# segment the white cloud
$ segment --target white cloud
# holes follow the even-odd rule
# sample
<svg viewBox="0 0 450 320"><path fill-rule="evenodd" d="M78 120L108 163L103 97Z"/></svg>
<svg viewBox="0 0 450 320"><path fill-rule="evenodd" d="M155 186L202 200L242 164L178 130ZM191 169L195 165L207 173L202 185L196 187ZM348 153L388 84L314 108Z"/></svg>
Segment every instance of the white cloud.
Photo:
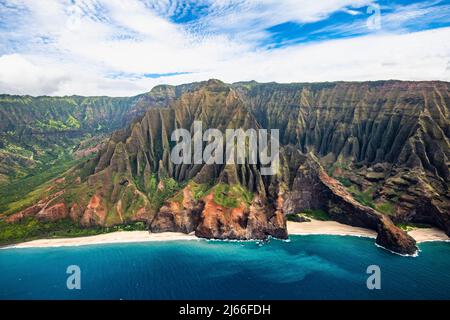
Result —
<svg viewBox="0 0 450 320"><path fill-rule="evenodd" d="M335 81L342 80L357 81L387 79L416 80L450 80L450 75L446 73L445 68L450 56L450 44L442 39L450 38L450 27L436 30L399 35L373 35L348 39L328 41L317 44L290 47L261 55L257 65L253 64L255 69L259 66L263 71L258 76L261 81L277 81L281 82L302 81ZM251 73L257 73L253 69Z"/></svg>
<svg viewBox="0 0 450 320"><path fill-rule="evenodd" d="M29 39L26 49L13 54L7 53L0 57L0 92L8 93L65 95L70 94L122 96L142 93L161 83L177 84L214 78L218 78L228 82L247 80L289 82L300 81L369 80L387 79L422 80L450 80L450 75L447 66L450 59L450 44L443 40L450 38L450 28L404 34L394 34L382 33L368 36L300 45L270 50L256 47L255 42L265 36L264 27L288 21L306 22L319 20L338 10L350 10L371 1L343 0L309 1L301 0L271 1L213 1L208 15L197 22L197 30L170 22L167 16L187 10L189 4L181 7L171 0L152 2L153 10L149 9L149 3L131 0L124 6L121 0L78 0L69 6L63 1L48 1L14 0L29 11L23 13L23 22L15 31L16 37ZM154 79L133 76L110 77L115 74L126 74L171 73L188 72L192 73Z"/></svg>
<svg viewBox="0 0 450 320"><path fill-rule="evenodd" d="M64 82L68 80L67 75L56 69L43 68L32 63L22 56L17 54L10 55L4 55L0 57L0 92L5 92L13 94L24 94L39 95L52 94L57 91Z"/></svg>

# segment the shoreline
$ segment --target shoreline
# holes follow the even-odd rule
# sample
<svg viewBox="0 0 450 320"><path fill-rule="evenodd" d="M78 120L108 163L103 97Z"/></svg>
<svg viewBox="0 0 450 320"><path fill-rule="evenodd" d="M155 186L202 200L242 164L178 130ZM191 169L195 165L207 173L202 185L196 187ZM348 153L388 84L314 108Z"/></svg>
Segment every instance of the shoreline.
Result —
<svg viewBox="0 0 450 320"><path fill-rule="evenodd" d="M369 229L359 227L355 227L339 223L335 221L321 221L313 219L309 222L297 222L287 221L287 228L289 235L326 235L349 236L366 237L375 239L377 236L377 232Z"/></svg>
<svg viewBox="0 0 450 320"><path fill-rule="evenodd" d="M150 233L147 231L118 231L109 233L102 234L84 237L66 238L41 239L3 246L0 249L33 248L60 247L65 247L107 244L130 243L170 241L201 240L192 233L187 234L171 232L155 233ZM348 236L365 237L375 239L378 234L374 231L366 228L354 227L333 221L322 221L311 219L311 222L287 222L288 235L325 235ZM450 242L450 238L441 230L434 228L419 228L408 232L418 243L438 241Z"/></svg>
<svg viewBox="0 0 450 320"><path fill-rule="evenodd" d="M197 240L199 238L192 234L187 234L172 232L154 233L150 233L147 231L118 231L114 232L96 235L83 237L63 238L51 238L34 240L5 246L0 248L1 249L30 248L62 247L81 246L91 245L108 244L131 243L154 242L188 240Z"/></svg>
<svg viewBox="0 0 450 320"><path fill-rule="evenodd" d="M322 221L311 219L311 222L300 222L302 223L287 221L287 227L289 235L328 235L349 236L366 237L375 239L377 236L377 232L369 229L358 227L349 226L335 221ZM443 231L436 228L418 228L407 232L411 237L415 239L418 244L426 242L440 241L445 242L450 242L450 239Z"/></svg>
<svg viewBox="0 0 450 320"><path fill-rule="evenodd" d="M414 238L417 242L418 243L428 242L441 241L446 242L450 242L450 239L443 231L436 228L418 228L408 232L408 234Z"/></svg>

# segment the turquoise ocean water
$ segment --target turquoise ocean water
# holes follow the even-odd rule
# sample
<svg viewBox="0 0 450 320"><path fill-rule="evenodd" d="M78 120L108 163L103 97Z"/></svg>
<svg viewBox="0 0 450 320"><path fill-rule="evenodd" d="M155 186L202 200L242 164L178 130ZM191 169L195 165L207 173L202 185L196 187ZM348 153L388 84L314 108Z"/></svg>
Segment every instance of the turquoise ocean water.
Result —
<svg viewBox="0 0 450 320"><path fill-rule="evenodd" d="M335 236L290 236L290 242L272 240L264 244L253 242L225 242L200 240L82 246L78 247L11 249L0 250L0 299L450 299L450 243L438 242L420 244L421 251L418 257L401 257L375 246L373 239ZM366 270L369 265L379 265L381 272L381 290L368 290L366 284L367 277ZM81 290L68 290L66 284L67 277L66 270L69 265L78 265L81 271Z"/></svg>

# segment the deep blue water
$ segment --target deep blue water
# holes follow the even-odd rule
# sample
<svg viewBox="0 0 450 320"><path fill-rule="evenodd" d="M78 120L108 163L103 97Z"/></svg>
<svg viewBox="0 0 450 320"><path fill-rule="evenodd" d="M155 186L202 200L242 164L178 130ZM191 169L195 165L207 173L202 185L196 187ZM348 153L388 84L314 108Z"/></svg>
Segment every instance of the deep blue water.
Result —
<svg viewBox="0 0 450 320"><path fill-rule="evenodd" d="M0 250L0 299L450 299L450 243L434 242L421 244L419 257L402 257L376 247L372 239L334 236L291 236L291 242L273 240L262 245L252 242L180 241L51 248L13 249ZM68 290L66 284L67 277L66 268L70 265L78 265L81 270L81 290ZM381 290L368 290L366 284L367 277L366 270L369 265L379 265L381 272Z"/></svg>

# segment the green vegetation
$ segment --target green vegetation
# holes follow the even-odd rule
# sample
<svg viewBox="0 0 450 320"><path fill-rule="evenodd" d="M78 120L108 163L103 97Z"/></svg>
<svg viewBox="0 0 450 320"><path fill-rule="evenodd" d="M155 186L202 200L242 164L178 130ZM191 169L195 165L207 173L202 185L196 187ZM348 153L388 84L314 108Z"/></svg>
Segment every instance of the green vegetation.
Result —
<svg viewBox="0 0 450 320"><path fill-rule="evenodd" d="M307 209L300 213L302 215L312 219L323 221L327 221L331 220L331 219L328 214L328 213L323 210L319 209Z"/></svg>
<svg viewBox="0 0 450 320"><path fill-rule="evenodd" d="M0 132L0 173L7 176L9 181L13 182L28 176L36 175L56 165L75 159L74 151L78 148L84 149L99 143L104 136L101 133L98 137L92 138L89 133L81 137L70 137L63 133L59 133L47 136L38 134L30 136L20 137L19 132L13 138L8 136L2 136Z"/></svg>
<svg viewBox="0 0 450 320"><path fill-rule="evenodd" d="M10 143L12 142L5 141L3 144L3 150L12 154L16 156L21 156L27 158L29 158L33 156L33 152L30 150L29 150L18 144Z"/></svg>
<svg viewBox="0 0 450 320"><path fill-rule="evenodd" d="M408 224L400 223L396 225L398 226L396 227L398 227L404 231L406 231L407 232L415 229L414 227Z"/></svg>
<svg viewBox="0 0 450 320"><path fill-rule="evenodd" d="M22 178L30 174L36 174L37 169L45 169L49 166L59 162L60 158L67 155L92 134L98 135L107 134L127 124L129 120L129 115L146 111L135 103L140 97L120 98L70 96L72 97L39 97L4 95L0 95L0 174L10 181Z"/></svg>
<svg viewBox="0 0 450 320"><path fill-rule="evenodd" d="M347 189L349 190L356 200L363 205L370 207L375 209L376 207L373 197L373 192L372 188L368 188L367 190L363 191L358 190L354 185Z"/></svg>
<svg viewBox="0 0 450 320"><path fill-rule="evenodd" d="M230 186L225 184L220 184L216 186L215 186L213 190L214 194L214 201L219 205L229 208L234 208L238 206L238 202L236 198L237 197L233 197L229 194Z"/></svg>
<svg viewBox="0 0 450 320"><path fill-rule="evenodd" d="M196 202L202 198L207 195L208 191L210 190L210 186L207 184L198 184L191 180L188 184L193 194L193 198ZM179 189L170 200L176 202L180 204L182 204L184 198L184 194L181 185L179 185L178 189Z"/></svg>
<svg viewBox="0 0 450 320"><path fill-rule="evenodd" d="M69 208L73 203L83 204L87 204L92 196L93 196L95 192L95 188L90 186L86 183L82 183L78 184L74 183L74 179L70 175L66 175L66 181L63 185L55 186L58 188L64 188L64 192L61 196L65 203ZM52 191L55 192L54 188Z"/></svg>
<svg viewBox="0 0 450 320"><path fill-rule="evenodd" d="M36 120L36 127L44 131L63 131L76 129L80 128L80 124L79 123L73 116L69 116L69 117L66 123L60 120L48 119L50 120L44 121Z"/></svg>
<svg viewBox="0 0 450 320"><path fill-rule="evenodd" d="M395 206L393 203L389 202L385 202L377 204L376 203L375 209L385 214L390 215L394 215L395 213Z"/></svg>
<svg viewBox="0 0 450 320"><path fill-rule="evenodd" d="M287 214L286 216L286 220L289 221L297 222L296 221L298 220L299 216L299 214Z"/></svg>
<svg viewBox="0 0 450 320"><path fill-rule="evenodd" d="M207 184L198 184L192 181L193 182L190 182L192 193L193 191L194 197L194 198L196 201L204 197L208 192L210 188L211 187Z"/></svg>
<svg viewBox="0 0 450 320"><path fill-rule="evenodd" d="M153 174L150 181L148 196L152 205L155 209L159 209L164 203L164 201L172 197L179 191L183 188L184 184L178 182L172 178L167 178L163 179L158 183L157 179L156 174ZM159 185L162 188L158 188Z"/></svg>
<svg viewBox="0 0 450 320"><path fill-rule="evenodd" d="M238 207L240 203L244 202L248 208L249 207L253 198L253 193L250 192L245 188L238 184L231 185L225 184L217 184L212 190L214 194L214 201L219 205L228 208L234 208Z"/></svg>
<svg viewBox="0 0 450 320"><path fill-rule="evenodd" d="M51 166L46 170L35 174L31 174L26 177L0 187L0 213L10 214L25 208L33 204L37 199L38 201L43 192L42 188L36 189L46 182L57 177L74 165L82 161L84 159L74 160L67 159L67 161L62 161L55 165Z"/></svg>
<svg viewBox="0 0 450 320"><path fill-rule="evenodd" d="M344 177L336 177L336 178L341 184L347 188L351 187L352 185L352 183L348 178Z"/></svg>
<svg viewBox="0 0 450 320"><path fill-rule="evenodd" d="M4 245L14 243L32 240L40 238L80 237L85 236L89 236L104 233L119 231L146 230L146 225L142 222L138 222L126 225L107 227L85 228L69 220L61 220L53 222L42 222L30 217L21 222L12 224L0 221L0 245Z"/></svg>
<svg viewBox="0 0 450 320"><path fill-rule="evenodd" d="M395 225L406 232L419 228L428 228L432 227L432 226L428 224L414 223L399 223Z"/></svg>
<svg viewBox="0 0 450 320"><path fill-rule="evenodd" d="M286 215L286 219L287 221L296 222L300 222L311 221L311 220L307 218L302 214L288 214Z"/></svg>
<svg viewBox="0 0 450 320"><path fill-rule="evenodd" d="M125 218L131 217L133 213L137 212L139 209L145 206L145 197L143 194L134 192L135 190L133 186L130 186L125 188L121 197L122 203L122 209L124 213ZM118 218L118 215L114 215L114 217ZM120 220L118 220L117 223L120 223ZM108 215L109 218L112 215Z"/></svg>
<svg viewBox="0 0 450 320"><path fill-rule="evenodd" d="M71 128L79 129L81 126L78 120L71 115L70 115L67 120L66 123L67 126Z"/></svg>

